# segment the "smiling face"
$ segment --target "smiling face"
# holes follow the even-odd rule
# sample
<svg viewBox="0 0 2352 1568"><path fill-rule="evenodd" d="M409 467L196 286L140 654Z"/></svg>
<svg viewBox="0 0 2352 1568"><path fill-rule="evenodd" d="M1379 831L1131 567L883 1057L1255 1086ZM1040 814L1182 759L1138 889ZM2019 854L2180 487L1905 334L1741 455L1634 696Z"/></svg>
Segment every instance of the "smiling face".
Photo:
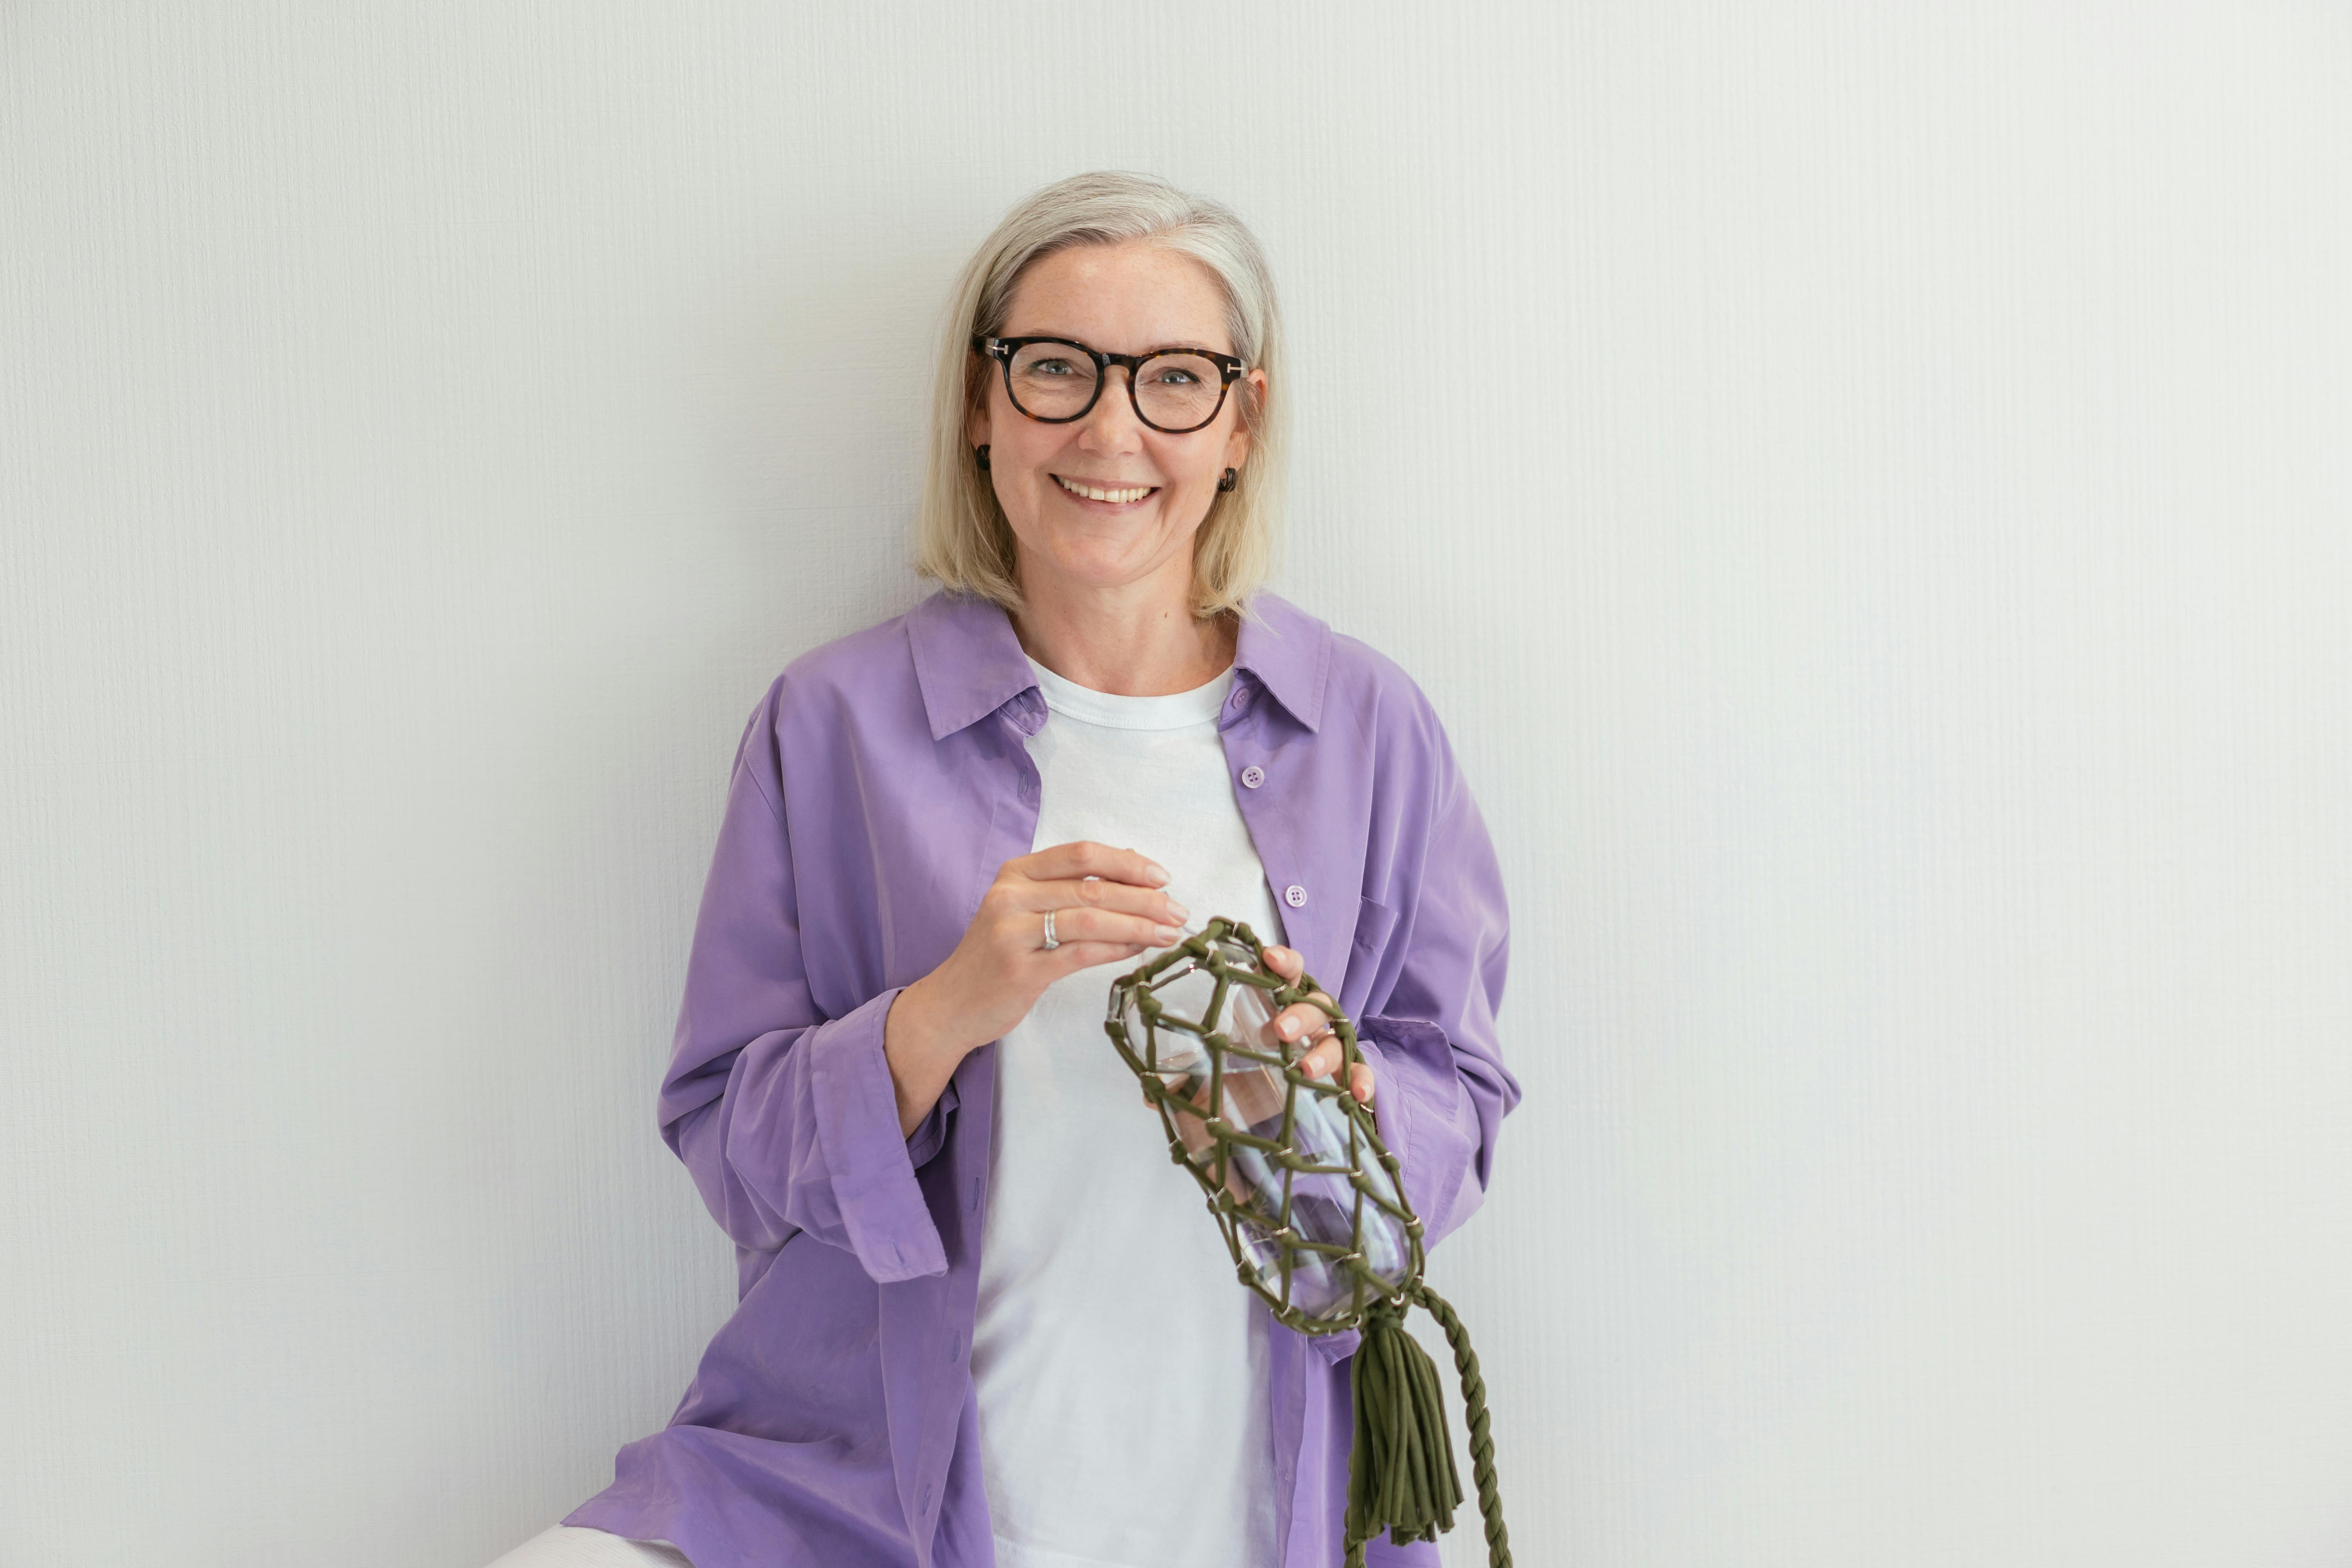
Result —
<svg viewBox="0 0 2352 1568"><path fill-rule="evenodd" d="M1012 405L999 368L991 362L983 397L967 422L969 443L990 446L990 479L1016 540L1018 573L1024 595L1122 588L1143 583L1189 597L1193 536L1211 508L1223 468L1243 467L1251 445L1240 416L1244 387L1234 384L1214 420L1202 429L1172 436L1140 423L1129 395L1126 371L1114 365L1095 405L1083 418L1064 424L1039 423ZM1233 353L1223 292L1210 269L1190 257L1149 245L1127 244L1067 247L1034 262L1020 277L999 335L1066 337L1107 353L1139 353L1181 346ZM1246 377L1262 395L1265 377L1254 368Z"/></svg>

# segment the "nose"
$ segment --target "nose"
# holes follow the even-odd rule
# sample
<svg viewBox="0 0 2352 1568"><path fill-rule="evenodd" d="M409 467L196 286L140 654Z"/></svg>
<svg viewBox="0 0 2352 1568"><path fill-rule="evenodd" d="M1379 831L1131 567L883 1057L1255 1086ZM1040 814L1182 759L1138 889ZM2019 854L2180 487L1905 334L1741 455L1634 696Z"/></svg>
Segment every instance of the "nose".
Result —
<svg viewBox="0 0 2352 1568"><path fill-rule="evenodd" d="M1116 449L1130 449L1139 438L1142 426L1133 405L1131 386L1132 372L1126 366L1114 364L1107 367L1107 377L1095 405L1081 424L1081 443L1095 450L1108 445ZM1129 384L1114 384L1114 378L1126 377Z"/></svg>

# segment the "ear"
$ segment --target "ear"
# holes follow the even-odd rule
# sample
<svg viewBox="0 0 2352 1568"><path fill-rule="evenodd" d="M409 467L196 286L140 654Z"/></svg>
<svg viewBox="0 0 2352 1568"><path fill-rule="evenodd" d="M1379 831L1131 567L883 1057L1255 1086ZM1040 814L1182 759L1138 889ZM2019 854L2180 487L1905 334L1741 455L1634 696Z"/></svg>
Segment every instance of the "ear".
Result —
<svg viewBox="0 0 2352 1568"><path fill-rule="evenodd" d="M1243 466L1252 447L1251 420L1244 416L1244 411L1237 408L1232 429L1227 437L1224 458L1225 466L1238 468ZM1243 379L1246 384L1236 391L1243 396L1252 400L1256 407L1264 409L1267 385L1266 378L1262 369L1253 368L1244 373Z"/></svg>

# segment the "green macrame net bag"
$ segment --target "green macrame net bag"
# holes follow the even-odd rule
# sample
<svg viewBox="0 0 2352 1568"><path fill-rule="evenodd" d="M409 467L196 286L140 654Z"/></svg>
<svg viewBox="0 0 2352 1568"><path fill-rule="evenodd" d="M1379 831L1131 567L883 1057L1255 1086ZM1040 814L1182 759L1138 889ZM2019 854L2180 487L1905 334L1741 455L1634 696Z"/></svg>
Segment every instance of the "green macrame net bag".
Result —
<svg viewBox="0 0 2352 1568"><path fill-rule="evenodd" d="M1266 1301L1277 1321L1308 1336L1362 1330L1351 1369L1354 1427L1346 1520L1347 1563L1361 1568L1365 1543L1385 1528L1400 1546L1449 1531L1462 1498L1435 1367L1401 1322L1411 1304L1422 1304L1444 1330L1460 1375L1490 1568L1510 1568L1482 1376L1459 1316L1423 1282L1423 1226L1403 1194L1398 1158L1379 1139L1372 1113L1344 1089L1360 1054L1352 1021L1313 994L1321 989L1308 973L1289 984L1264 966L1262 943L1248 926L1222 917L1112 984L1106 1029L1164 1125L1172 1159L1200 1184L1244 1284ZM1296 1067L1308 1042L1281 1043L1268 1026L1280 1010L1304 1001L1328 1014L1343 1058L1328 1078L1308 1079Z"/></svg>

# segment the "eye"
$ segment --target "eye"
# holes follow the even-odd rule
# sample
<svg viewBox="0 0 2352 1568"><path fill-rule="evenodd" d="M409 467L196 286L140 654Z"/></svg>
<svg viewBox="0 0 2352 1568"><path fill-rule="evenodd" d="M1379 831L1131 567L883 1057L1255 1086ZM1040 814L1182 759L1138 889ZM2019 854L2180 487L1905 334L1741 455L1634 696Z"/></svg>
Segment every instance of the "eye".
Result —
<svg viewBox="0 0 2352 1568"><path fill-rule="evenodd" d="M1156 371L1153 379L1157 384L1181 388L1201 384L1201 378L1190 370L1176 365L1163 365Z"/></svg>
<svg viewBox="0 0 2352 1568"><path fill-rule="evenodd" d="M1074 368L1066 358L1045 358L1030 362L1024 369L1028 374L1043 376L1063 376L1074 374Z"/></svg>

